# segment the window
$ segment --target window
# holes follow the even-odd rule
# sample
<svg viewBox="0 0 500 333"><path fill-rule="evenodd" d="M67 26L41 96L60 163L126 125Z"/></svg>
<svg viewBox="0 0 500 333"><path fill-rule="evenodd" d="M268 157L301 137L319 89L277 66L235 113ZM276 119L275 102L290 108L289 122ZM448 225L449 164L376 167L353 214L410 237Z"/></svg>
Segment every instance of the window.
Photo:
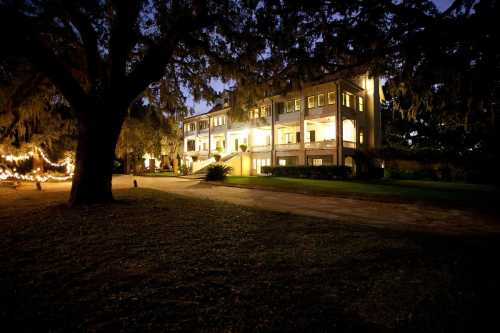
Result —
<svg viewBox="0 0 500 333"><path fill-rule="evenodd" d="M309 109L315 107L315 96L309 96L307 100L307 105Z"/></svg>
<svg viewBox="0 0 500 333"><path fill-rule="evenodd" d="M187 143L187 150L190 151L195 151L195 140L188 140Z"/></svg>
<svg viewBox="0 0 500 333"><path fill-rule="evenodd" d="M334 92L328 92L328 104L336 104L336 93Z"/></svg>
<svg viewBox="0 0 500 333"><path fill-rule="evenodd" d="M280 114L284 113L285 109L285 104L282 102L277 102L276 105L276 109L278 114Z"/></svg>
<svg viewBox="0 0 500 333"><path fill-rule="evenodd" d="M312 159L312 165L315 166L321 166L323 165L322 161L323 163L323 160L319 158L316 158Z"/></svg>
<svg viewBox="0 0 500 333"><path fill-rule="evenodd" d="M300 111L301 109L301 101L300 99L296 99L294 100L295 106L295 111Z"/></svg>
<svg viewBox="0 0 500 333"><path fill-rule="evenodd" d="M288 101L287 100L287 105L286 112L291 113L289 112L293 112L295 111L294 108L294 101L292 100Z"/></svg>
<svg viewBox="0 0 500 333"><path fill-rule="evenodd" d="M363 129L360 129L359 134L359 143L362 144L364 143L364 133Z"/></svg>
<svg viewBox="0 0 500 333"><path fill-rule="evenodd" d="M189 124L189 131L195 131L196 129L196 124L193 122Z"/></svg>
<svg viewBox="0 0 500 333"><path fill-rule="evenodd" d="M319 94L318 97L317 106L320 107L324 106L325 104L325 95L323 94Z"/></svg>
<svg viewBox="0 0 500 333"><path fill-rule="evenodd" d="M225 116L222 115L217 117L216 118L218 122L216 126L220 126L225 125Z"/></svg>
<svg viewBox="0 0 500 333"><path fill-rule="evenodd" d="M203 151L209 150L208 149L208 143L204 142L203 145Z"/></svg>
<svg viewBox="0 0 500 333"><path fill-rule="evenodd" d="M342 92L342 105L348 107L354 107L354 101L355 103L354 96L354 95L346 91Z"/></svg>
<svg viewBox="0 0 500 333"><path fill-rule="evenodd" d="M268 103L268 105L265 105L261 106L260 111L260 117L267 117L271 116L271 107Z"/></svg>
<svg viewBox="0 0 500 333"><path fill-rule="evenodd" d="M249 118L251 119L255 119L259 118L259 108L255 108L250 111L249 112Z"/></svg>
<svg viewBox="0 0 500 333"><path fill-rule="evenodd" d="M296 132L296 143L300 143L301 142L301 138L300 134L301 134L300 132Z"/></svg>
<svg viewBox="0 0 500 333"><path fill-rule="evenodd" d="M278 158L278 165L283 166L292 165L297 165L298 163L298 161L297 156L284 156Z"/></svg>
<svg viewBox="0 0 500 333"><path fill-rule="evenodd" d="M313 131L309 131L309 139L310 137L309 141L311 142L315 142L315 130L311 130Z"/></svg>
<svg viewBox="0 0 500 333"><path fill-rule="evenodd" d="M253 159L253 169L256 170L256 173L259 174L261 173L261 168L265 166L270 166L271 164L271 160L269 159Z"/></svg>
<svg viewBox="0 0 500 333"><path fill-rule="evenodd" d="M239 146L238 142L239 142L237 138L234 140L234 151L238 151L239 150Z"/></svg>
<svg viewBox="0 0 500 333"><path fill-rule="evenodd" d="M364 110L364 98L360 96L358 98L358 111L363 112Z"/></svg>
<svg viewBox="0 0 500 333"><path fill-rule="evenodd" d="M199 130L202 130L208 128L208 122L206 121L200 121L199 123L198 121L198 126Z"/></svg>

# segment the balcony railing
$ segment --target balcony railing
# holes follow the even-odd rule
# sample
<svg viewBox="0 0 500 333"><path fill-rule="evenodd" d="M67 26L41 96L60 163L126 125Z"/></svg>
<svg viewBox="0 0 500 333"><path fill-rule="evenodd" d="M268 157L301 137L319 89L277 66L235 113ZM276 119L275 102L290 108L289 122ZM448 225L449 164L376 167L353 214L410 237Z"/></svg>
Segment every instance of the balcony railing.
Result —
<svg viewBox="0 0 500 333"><path fill-rule="evenodd" d="M356 148L356 142L348 141L343 141L343 147L348 148Z"/></svg>
<svg viewBox="0 0 500 333"><path fill-rule="evenodd" d="M300 149L300 143L290 143L288 144L278 144L276 145L276 149L277 151L290 150L295 150Z"/></svg>
<svg viewBox="0 0 500 333"><path fill-rule="evenodd" d="M326 141L307 142L305 144L305 148L310 149L318 149L335 148L336 146L336 141L334 140L324 140Z"/></svg>
<svg viewBox="0 0 500 333"><path fill-rule="evenodd" d="M264 152L271 151L271 145L253 145L255 146L251 146L250 149L251 152Z"/></svg>

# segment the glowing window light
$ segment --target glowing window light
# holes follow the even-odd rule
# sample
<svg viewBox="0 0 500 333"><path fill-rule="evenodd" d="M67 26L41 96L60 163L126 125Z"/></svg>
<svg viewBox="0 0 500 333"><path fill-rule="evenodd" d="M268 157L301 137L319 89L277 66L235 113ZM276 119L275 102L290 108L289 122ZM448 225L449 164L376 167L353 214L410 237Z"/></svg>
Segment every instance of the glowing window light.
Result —
<svg viewBox="0 0 500 333"><path fill-rule="evenodd" d="M344 121L343 119L343 139L344 141L355 142L356 140L356 131L354 121L349 119L345 119Z"/></svg>

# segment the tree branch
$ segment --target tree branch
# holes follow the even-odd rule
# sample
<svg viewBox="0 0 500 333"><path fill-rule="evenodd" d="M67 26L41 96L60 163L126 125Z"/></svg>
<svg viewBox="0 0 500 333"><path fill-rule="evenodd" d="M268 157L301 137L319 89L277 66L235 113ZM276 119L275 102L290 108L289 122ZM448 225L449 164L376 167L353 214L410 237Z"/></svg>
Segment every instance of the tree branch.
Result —
<svg viewBox="0 0 500 333"><path fill-rule="evenodd" d="M0 30L2 34L3 45L14 50L27 58L33 65L46 74L52 82L67 99L77 111L82 109L77 106L85 104L86 100L86 95L83 89L75 78L71 75L70 70L65 67L62 62L53 50L43 43L36 29L28 18L14 9L8 6L0 6Z"/></svg>

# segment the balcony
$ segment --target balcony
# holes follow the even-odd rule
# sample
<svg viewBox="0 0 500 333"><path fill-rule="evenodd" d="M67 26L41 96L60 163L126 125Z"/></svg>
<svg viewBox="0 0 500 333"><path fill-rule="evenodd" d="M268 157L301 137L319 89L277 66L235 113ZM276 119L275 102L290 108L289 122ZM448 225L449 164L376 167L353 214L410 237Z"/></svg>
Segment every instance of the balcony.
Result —
<svg viewBox="0 0 500 333"><path fill-rule="evenodd" d="M300 148L300 143L290 143L288 144L277 144L276 147L276 151L280 151L295 150L299 150Z"/></svg>
<svg viewBox="0 0 500 333"><path fill-rule="evenodd" d="M355 149L356 147L356 142L348 141L343 141L343 147L346 148L350 148Z"/></svg>
<svg viewBox="0 0 500 333"><path fill-rule="evenodd" d="M333 105L328 105L320 107L311 108L306 110L305 117L307 119L314 119L329 116L335 115L336 111L336 106L335 104Z"/></svg>
<svg viewBox="0 0 500 333"><path fill-rule="evenodd" d="M225 125L218 125L220 126L216 126L212 127L211 132L213 134L222 133L226 131L227 130L227 126Z"/></svg>
<svg viewBox="0 0 500 333"><path fill-rule="evenodd" d="M267 152L271 151L271 145L257 145L255 146L251 146L250 151L253 152Z"/></svg>
<svg viewBox="0 0 500 333"><path fill-rule="evenodd" d="M307 142L305 144L305 148L308 149L332 149L336 148L336 141L334 140L324 140L326 141Z"/></svg>
<svg viewBox="0 0 500 333"><path fill-rule="evenodd" d="M199 129L198 132L199 135L206 134L208 135L208 127L207 127L203 129Z"/></svg>
<svg viewBox="0 0 500 333"><path fill-rule="evenodd" d="M192 130L194 131L186 131L185 133L185 137L194 136L196 135L196 130Z"/></svg>
<svg viewBox="0 0 500 333"><path fill-rule="evenodd" d="M279 123L286 123L299 122L300 120L300 112L296 111L297 112L285 113L279 114L276 122Z"/></svg>

